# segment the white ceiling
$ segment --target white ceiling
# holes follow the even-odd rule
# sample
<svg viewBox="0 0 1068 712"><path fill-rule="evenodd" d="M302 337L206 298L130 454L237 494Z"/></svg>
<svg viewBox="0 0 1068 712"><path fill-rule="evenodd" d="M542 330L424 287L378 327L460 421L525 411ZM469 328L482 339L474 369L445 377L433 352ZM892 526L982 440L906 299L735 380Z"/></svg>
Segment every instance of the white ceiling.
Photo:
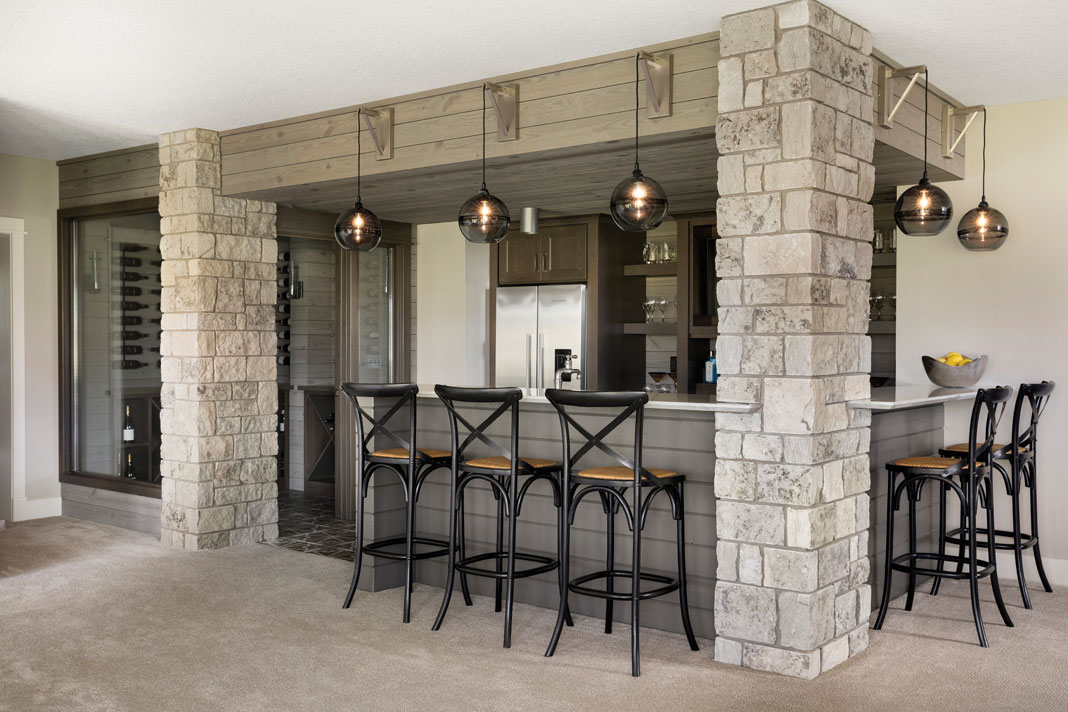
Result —
<svg viewBox="0 0 1068 712"><path fill-rule="evenodd" d="M479 4L457 0L180 0L176 2L131 2L127 0L3 0L0 4L0 153L59 159L152 142L159 133L197 126L220 130L376 100L717 30L722 15L768 4L772 0L497 0ZM1001 104L1068 96L1068 50L1062 36L1068 20L1068 4L1060 0L1020 0L1010 3L985 0L833 0L827 4L874 32L875 46L903 64L928 63L932 82L965 103Z"/></svg>

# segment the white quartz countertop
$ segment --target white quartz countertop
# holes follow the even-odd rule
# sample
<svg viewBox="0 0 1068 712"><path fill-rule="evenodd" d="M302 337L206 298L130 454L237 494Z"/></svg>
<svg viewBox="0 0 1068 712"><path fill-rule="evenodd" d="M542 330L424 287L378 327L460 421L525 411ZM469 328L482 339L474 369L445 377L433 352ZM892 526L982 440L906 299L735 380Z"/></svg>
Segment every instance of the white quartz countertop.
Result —
<svg viewBox="0 0 1068 712"><path fill-rule="evenodd" d="M755 404L717 402L714 397L703 395L660 393L649 393L650 401L645 408L649 409L739 413L749 413L756 412L760 407ZM544 394L544 389L520 389L524 392L523 403L540 403L549 404ZM420 384L418 398L437 398L433 385L424 385Z"/></svg>
<svg viewBox="0 0 1068 712"><path fill-rule="evenodd" d="M869 399L848 401L850 407L875 411L890 411L921 407L954 401L974 399L978 388L949 388L939 387L932 384L901 384L894 386L873 389Z"/></svg>

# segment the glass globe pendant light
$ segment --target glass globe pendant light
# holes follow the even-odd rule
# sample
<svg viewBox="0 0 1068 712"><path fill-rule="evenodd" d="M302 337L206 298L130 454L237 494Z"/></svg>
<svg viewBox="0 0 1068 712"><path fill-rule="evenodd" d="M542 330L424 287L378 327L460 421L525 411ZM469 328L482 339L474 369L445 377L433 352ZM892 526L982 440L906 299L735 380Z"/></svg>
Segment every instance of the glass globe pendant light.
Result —
<svg viewBox="0 0 1068 712"><path fill-rule="evenodd" d="M353 208L342 213L337 219L334 229L335 238L343 249L370 253L380 243L382 235L382 224L374 213L364 207L361 200L361 126L362 110L357 111L357 197Z"/></svg>
<svg viewBox="0 0 1068 712"><path fill-rule="evenodd" d="M927 127L929 87L925 68L924 104L924 173L919 183L903 192L895 204L894 218L899 229L906 235L931 236L939 234L949 224L953 213L951 200L947 194L929 180L927 170Z"/></svg>
<svg viewBox="0 0 1068 712"><path fill-rule="evenodd" d="M965 214L958 225L957 234L960 242L967 249L975 251L993 251L1002 246L1009 232L1007 218L999 211L990 207L986 200L985 189L986 149L986 133L987 111L983 108L983 119L982 196L978 206Z"/></svg>
<svg viewBox="0 0 1068 712"><path fill-rule="evenodd" d="M635 162L632 174L617 185L612 194L610 204L610 213L613 220L620 229L627 232L642 232L654 229L662 223L667 213L668 203L666 195L661 185L656 181L643 175L638 163L639 77L639 63L642 55L638 54L635 59Z"/></svg>
<svg viewBox="0 0 1068 712"><path fill-rule="evenodd" d="M461 232L468 241L474 243L496 243L501 241L507 233L510 225L510 214L503 201L489 193L486 183L486 136L485 123L487 86L483 83L482 88L482 185L480 191L465 202L461 207L458 218L458 222Z"/></svg>

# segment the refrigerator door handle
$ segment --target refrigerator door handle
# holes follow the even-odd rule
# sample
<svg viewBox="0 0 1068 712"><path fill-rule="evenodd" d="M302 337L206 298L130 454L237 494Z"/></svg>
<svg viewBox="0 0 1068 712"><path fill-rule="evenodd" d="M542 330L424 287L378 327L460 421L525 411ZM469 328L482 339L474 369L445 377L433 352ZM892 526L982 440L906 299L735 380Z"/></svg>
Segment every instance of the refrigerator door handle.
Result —
<svg viewBox="0 0 1068 712"><path fill-rule="evenodd" d="M544 375L543 371L545 344L545 335L539 332L538 337L537 373L537 388L544 388Z"/></svg>
<svg viewBox="0 0 1068 712"><path fill-rule="evenodd" d="M531 362L532 340L532 334L528 333L526 336L525 363L526 381L526 388L531 389Z"/></svg>

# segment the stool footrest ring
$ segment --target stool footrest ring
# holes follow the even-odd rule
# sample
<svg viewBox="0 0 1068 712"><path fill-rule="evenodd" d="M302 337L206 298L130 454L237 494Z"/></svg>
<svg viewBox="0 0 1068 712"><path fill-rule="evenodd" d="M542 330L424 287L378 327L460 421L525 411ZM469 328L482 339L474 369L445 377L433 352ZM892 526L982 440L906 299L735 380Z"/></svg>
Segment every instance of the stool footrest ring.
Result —
<svg viewBox="0 0 1068 712"><path fill-rule="evenodd" d="M578 594L605 599L625 601L632 600L631 591L610 591L593 588L583 585L592 581L618 578L630 581L632 577L632 570L613 569L598 571L571 579L568 585L569 590ZM663 575L644 572L639 572L639 580L644 581L665 584L656 588L640 591L638 597L640 601L666 595L679 589L680 584L678 579Z"/></svg>
<svg viewBox="0 0 1068 712"><path fill-rule="evenodd" d="M966 568L970 563L968 557L963 557L945 554L921 552L914 554L903 554L893 557L891 565L895 571L925 576L933 576L961 580L966 580L970 578L970 573L966 570L961 572L940 570L918 566L910 563L914 560L932 561L936 562L940 561L944 564L954 564L963 563ZM995 566L989 562L981 559L976 559L977 578L982 578L991 574L995 571Z"/></svg>
<svg viewBox="0 0 1068 712"><path fill-rule="evenodd" d="M468 557L456 562L455 569L460 572L472 575L497 579L506 580L508 575L506 570L498 571L476 566L473 565L483 561L497 560L506 561L508 555L507 551L494 551ZM536 575L554 570L559 567L559 562L552 557L517 552L513 556L518 563L520 561L542 565L514 571L513 578L523 578Z"/></svg>
<svg viewBox="0 0 1068 712"><path fill-rule="evenodd" d="M967 545L968 539L965 530L958 528L947 532L945 541L949 544ZM1021 541L1020 546L1021 550L1033 547L1038 542L1038 538L1029 533L1021 532L1020 537ZM995 549L1012 551L1016 548L1014 541L1005 542L995 540ZM979 530L976 535L983 535L983 538L976 537L976 546L979 550L989 547L985 536L987 532ZM1014 532L1005 530L995 530L996 537L1014 538Z"/></svg>
<svg viewBox="0 0 1068 712"><path fill-rule="evenodd" d="M404 546L406 542L406 537L402 535L377 540L363 545L363 553L372 556L389 559L403 561L407 558L404 551L386 551L386 547ZM424 537L413 537L413 549L412 560L419 560L448 555L448 541ZM416 545L438 547L427 551L414 551Z"/></svg>

